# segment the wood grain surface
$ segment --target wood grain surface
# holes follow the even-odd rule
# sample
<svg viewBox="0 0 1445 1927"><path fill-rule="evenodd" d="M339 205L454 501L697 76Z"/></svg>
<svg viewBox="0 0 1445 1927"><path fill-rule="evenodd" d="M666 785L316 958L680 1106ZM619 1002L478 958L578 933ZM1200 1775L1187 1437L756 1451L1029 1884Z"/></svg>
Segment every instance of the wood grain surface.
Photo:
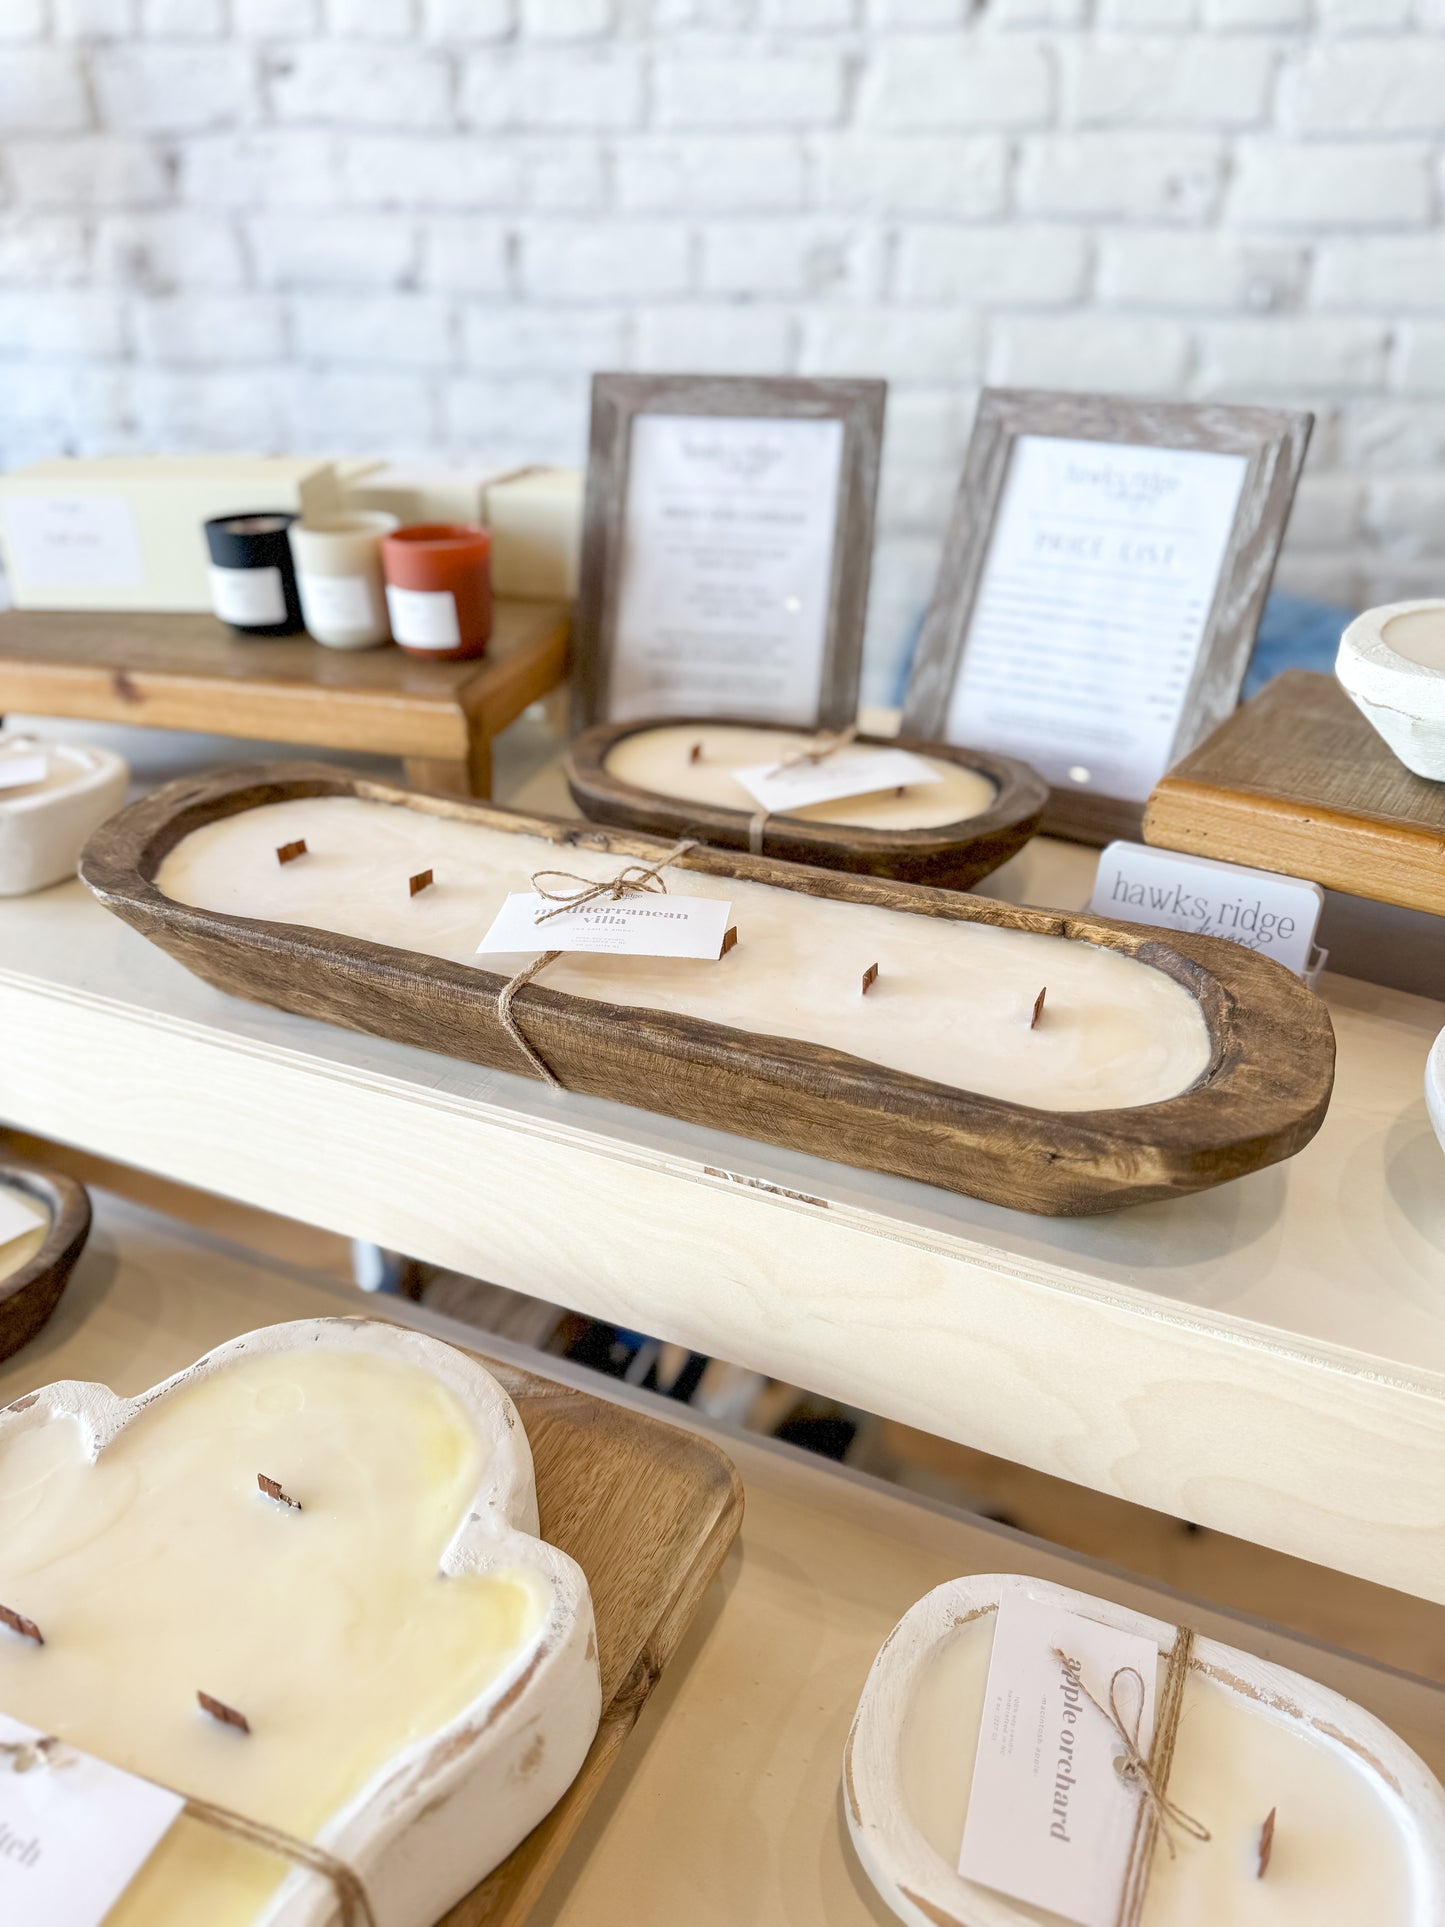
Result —
<svg viewBox="0 0 1445 1927"><path fill-rule="evenodd" d="M1163 778L1151 796L1143 828L1148 843L1298 876L1354 896L1445 914L1445 785L1414 775L1398 760L1331 675L1289 670L1274 680Z"/></svg>
<svg viewBox="0 0 1445 1927"><path fill-rule="evenodd" d="M1236 706L1314 421L1310 414L1283 410L1022 389L985 389L981 396L948 531L943 560L919 640L904 705L904 730L926 737L943 737L1015 441L1021 435L1245 455L1248 464L1230 536L1169 755L1171 762L1198 742ZM1097 844L1138 833L1141 806L1135 801L1057 788L1042 823L1047 832Z"/></svg>
<svg viewBox="0 0 1445 1927"><path fill-rule="evenodd" d="M12 1356L41 1330L54 1311L91 1229L91 1207L85 1188L70 1176L36 1162L0 1155L0 1182L28 1194L48 1212L51 1224L43 1242L28 1262L0 1280L0 1360Z"/></svg>
<svg viewBox="0 0 1445 1927"><path fill-rule="evenodd" d="M1315 1134L1328 1102L1335 1060L1326 1008L1283 968L1220 939L1159 933L1091 916L1026 909L944 891L697 848L680 860L679 869L755 881L804 894L1086 942L1117 950L1169 975L1197 998L1214 1043L1211 1065L1191 1089L1163 1102L1111 1110L1057 1114L941 1085L814 1044L748 1034L700 1019L568 996L534 981L514 997L513 1013L563 1086L901 1175L1034 1212L1078 1215L1198 1190L1291 1156ZM82 859L81 877L102 903L213 985L240 996L507 1070L526 1065L497 1013L505 976L344 936L187 907L163 897L153 880L167 852L201 824L295 796L352 795L525 835L655 861L669 851L660 841L427 797L319 766L271 765L176 781L134 804L96 832Z"/></svg>
<svg viewBox="0 0 1445 1927"><path fill-rule="evenodd" d="M897 830L830 824L780 812L768 814L763 825L761 854L776 860L955 889L966 889L1013 856L1036 830L1049 793L1046 784L1026 765L1010 758L920 740L859 735L859 745L916 752L973 769L994 783L996 794L990 808L961 822L925 829ZM582 732L569 746L564 766L572 800L588 819L673 840L691 836L720 848L747 851L752 813L653 792L618 778L606 768L610 752L623 737L666 723L681 727L740 722L740 718L665 718L624 724L600 724Z"/></svg>

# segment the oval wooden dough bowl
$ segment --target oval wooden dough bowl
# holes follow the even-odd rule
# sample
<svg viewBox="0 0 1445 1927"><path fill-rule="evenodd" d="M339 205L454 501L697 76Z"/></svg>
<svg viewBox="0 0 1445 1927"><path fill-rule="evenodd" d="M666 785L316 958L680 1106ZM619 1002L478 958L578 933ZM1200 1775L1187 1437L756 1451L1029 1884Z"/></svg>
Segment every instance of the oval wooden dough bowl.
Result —
<svg viewBox="0 0 1445 1927"><path fill-rule="evenodd" d="M1025 1927L1054 1918L963 1877L924 1830L906 1795L901 1744L922 1680L953 1640L978 1636L1007 1592L1017 1592L1154 1642L1167 1662L1178 1629L1107 1600L1030 1577L976 1574L944 1583L918 1601L894 1628L870 1669L846 1743L843 1766L844 1806L849 1833L868 1878L891 1911L910 1927ZM1374 1715L1308 1678L1216 1641L1196 1636L1187 1661L1191 1675L1231 1696L1260 1722L1288 1728L1357 1777L1392 1821L1408 1872L1405 1912L1389 1914L1394 1927L1438 1927L1445 1918L1445 1790L1418 1755ZM1208 1845L1183 1840L1178 1852L1225 1852L1249 1879L1255 1870L1237 1855L1237 1842L1221 1836ZM1294 1819L1287 1786L1279 1791L1277 1849ZM1313 1927L1297 1910L1268 1914L1283 1927ZM961 1841L967 1800L960 1786L956 1826ZM1189 1743L1188 1701L1178 1744ZM1229 1917L1208 1913L1211 1927L1229 1927ZM1195 1906L1188 1918L1202 1921L1205 1911ZM1354 1927L1376 1927L1361 1915Z"/></svg>
<svg viewBox="0 0 1445 1927"><path fill-rule="evenodd" d="M1206 1069L1187 1090L1164 1100L1105 1110L1051 1111L942 1084L815 1043L743 1031L696 1017L562 993L540 979L518 991L511 1012L564 1087L865 1168L893 1173L1030 1212L1076 1215L1181 1195L1257 1170L1299 1151L1319 1127L1331 1092L1335 1042L1325 1006L1283 967L1219 938L1161 933L1097 917L1014 906L894 881L854 877L696 847L668 870L676 890L690 872L914 916L983 924L1115 950L1167 975L1198 1001L1212 1047ZM238 996L487 1066L536 1076L499 1019L498 1001L511 973L306 927L187 906L164 895L154 880L168 852L207 823L298 798L349 797L528 838L515 888L548 852L563 870L567 848L604 852L625 863L661 860L672 847L655 839L506 812L481 803L424 795L329 767L288 764L233 769L170 784L127 808L96 832L83 857L81 876L102 903L211 984ZM477 910L479 939L501 898Z"/></svg>
<svg viewBox="0 0 1445 1927"><path fill-rule="evenodd" d="M0 1411L0 1444L62 1415L78 1420L87 1457L95 1461L133 1418L244 1358L323 1348L400 1362L424 1371L457 1398L487 1453L481 1483L440 1560L442 1572L535 1571L548 1583L551 1599L535 1631L455 1718L381 1762L360 1791L319 1829L314 1840L363 1879L378 1927L432 1927L527 1835L561 1797L582 1764L599 1722L600 1690L592 1606L585 1576L572 1560L540 1537L531 1452L515 1406L493 1377L465 1353L422 1334L370 1320L317 1319L266 1327L229 1342L135 1399L121 1399L102 1385L70 1381L45 1386ZM325 1927L336 1919L336 1896L328 1880L300 1868L289 1873L257 1916L256 1927ZM257 1597L257 1612L275 1611L278 1642L296 1602Z"/></svg>
<svg viewBox="0 0 1445 1927"><path fill-rule="evenodd" d="M11 1356L40 1331L57 1306L71 1272L88 1238L92 1217L89 1197L83 1186L66 1174L29 1161L6 1156L0 1159L0 1183L25 1194L48 1213L50 1223L42 1243L29 1260L7 1276L0 1277L0 1359Z"/></svg>
<svg viewBox="0 0 1445 1927"><path fill-rule="evenodd" d="M768 814L761 830L761 854L779 860L948 888L966 889L1010 859L1036 832L1050 793L1046 784L1028 765L1004 756L921 740L857 736L858 746L906 750L978 773L994 787L993 803L977 815L941 826L898 830L837 824L784 813ZM564 769L574 803L591 820L673 839L691 836L721 848L749 851L752 816L748 811L668 796L625 781L607 769L608 758L624 738L658 728L746 727L796 737L798 730L715 717L707 719L670 718L594 726L581 732L568 747Z"/></svg>

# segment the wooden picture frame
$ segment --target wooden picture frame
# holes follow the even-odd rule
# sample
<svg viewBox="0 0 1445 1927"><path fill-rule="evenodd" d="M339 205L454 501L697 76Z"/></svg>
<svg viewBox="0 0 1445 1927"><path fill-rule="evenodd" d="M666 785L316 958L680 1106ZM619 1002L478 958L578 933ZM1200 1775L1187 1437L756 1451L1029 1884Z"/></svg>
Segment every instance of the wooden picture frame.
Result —
<svg viewBox="0 0 1445 1927"><path fill-rule="evenodd" d="M858 699L886 389L884 381L605 373L594 375L579 591L571 658L573 731L620 718L611 699L628 517L634 426L639 420L659 416L840 422L842 430L817 702L810 714L757 716L799 727L842 728L854 722ZM738 704L723 705L737 715Z"/></svg>
<svg viewBox="0 0 1445 1927"><path fill-rule="evenodd" d="M1246 465L1168 751L1154 780L1212 731L1236 706L1314 420L1304 412L1032 390L986 389L981 396L937 579L921 632L904 703L903 728L909 735L961 741L960 728L950 729L950 714L1015 452L1021 438L1242 456ZM1054 782L1042 829L1093 844L1139 834L1147 792L1136 798ZM973 747L994 749L1047 765L1048 759L1019 741L990 741L987 733Z"/></svg>

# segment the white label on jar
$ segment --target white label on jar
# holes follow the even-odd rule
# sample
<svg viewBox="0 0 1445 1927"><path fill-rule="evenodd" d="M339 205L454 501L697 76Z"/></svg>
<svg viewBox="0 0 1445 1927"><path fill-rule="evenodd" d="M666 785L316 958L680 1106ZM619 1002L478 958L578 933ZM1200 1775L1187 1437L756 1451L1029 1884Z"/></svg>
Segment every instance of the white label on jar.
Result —
<svg viewBox="0 0 1445 1927"><path fill-rule="evenodd" d="M365 575L323 575L303 572L297 577L302 609L307 628L314 633L372 631L382 626L370 583Z"/></svg>
<svg viewBox="0 0 1445 1927"><path fill-rule="evenodd" d="M223 621L245 626L264 626L286 621L287 612L281 573L279 567L233 568L212 564L209 571L213 610Z"/></svg>
<svg viewBox="0 0 1445 1927"><path fill-rule="evenodd" d="M419 591L387 583L386 593L393 634L398 643L418 648L447 649L457 647L462 640L454 595L449 591Z"/></svg>

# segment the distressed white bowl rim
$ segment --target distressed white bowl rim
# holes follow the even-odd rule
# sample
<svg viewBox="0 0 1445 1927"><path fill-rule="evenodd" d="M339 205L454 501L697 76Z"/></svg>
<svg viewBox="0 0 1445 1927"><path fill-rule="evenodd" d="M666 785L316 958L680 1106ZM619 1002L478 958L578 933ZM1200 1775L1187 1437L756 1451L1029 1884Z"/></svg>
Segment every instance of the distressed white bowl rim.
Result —
<svg viewBox="0 0 1445 1927"><path fill-rule="evenodd" d="M59 789L36 787L10 791L0 790L0 808L13 817L27 812L52 811L62 798L67 802L121 779L122 791L129 780L129 767L120 755L104 747L63 743L16 732L12 734L0 733L0 751L23 750L67 760L78 767L77 779Z"/></svg>
<svg viewBox="0 0 1445 1927"><path fill-rule="evenodd" d="M1405 657L1387 641L1384 632L1390 622L1399 617L1437 609L1445 622L1445 599L1430 598L1384 605L1361 613L1343 631L1335 666L1337 678L1351 695L1423 720L1445 724L1445 672Z"/></svg>
<svg viewBox="0 0 1445 1927"><path fill-rule="evenodd" d="M532 1456L517 1408L490 1373L460 1350L424 1334L370 1319L329 1318L298 1321L261 1328L230 1341L133 1399L122 1399L102 1384L59 1380L0 1409L0 1433L74 1416L92 1460L142 1412L247 1357L323 1348L412 1364L456 1396L476 1430L488 1460L481 1480L438 1564L447 1573L531 1568L550 1582L551 1603L535 1633L495 1677L452 1720L386 1759L359 1792L314 1835L314 1842L352 1867L367 1887L379 1927L426 1927L475 1886L554 1805L581 1765L600 1718L600 1684L592 1606L585 1576L569 1556L539 1538ZM324 1877L293 1869L256 1918L255 1927L321 1927L335 1918L336 1896ZM563 1729L547 1728L552 1777L533 1786L517 1785L516 1758L533 1736L539 1711L555 1707ZM401 1880L387 1861L420 1818L429 1821L428 1852L409 1852ZM467 1866L469 1842L483 1843L491 1821L510 1843L483 1864ZM479 1794L494 1800L501 1778L516 1810L502 1817L478 1805ZM456 1840L432 1839L449 1814Z"/></svg>
<svg viewBox="0 0 1445 1927"><path fill-rule="evenodd" d="M1176 1626L1069 1588L1015 1574L985 1574L947 1581L919 1600L893 1629L870 1669L844 1750L843 1795L848 1828L864 1870L886 1905L911 1927L1028 1927L1038 1916L991 1890L965 1879L929 1843L906 1807L897 1760L901 1732L921 1669L961 1625L995 1611L1005 1592L1025 1593L1154 1641L1166 1655L1175 1638ZM1252 1700L1262 1718L1305 1723L1318 1741L1377 1774L1384 1798L1401 1821L1414 1875L1409 1927L1437 1927L1445 1917L1445 1791L1422 1760L1381 1721L1331 1689L1226 1645L1200 1637L1195 1642L1190 1665Z"/></svg>

